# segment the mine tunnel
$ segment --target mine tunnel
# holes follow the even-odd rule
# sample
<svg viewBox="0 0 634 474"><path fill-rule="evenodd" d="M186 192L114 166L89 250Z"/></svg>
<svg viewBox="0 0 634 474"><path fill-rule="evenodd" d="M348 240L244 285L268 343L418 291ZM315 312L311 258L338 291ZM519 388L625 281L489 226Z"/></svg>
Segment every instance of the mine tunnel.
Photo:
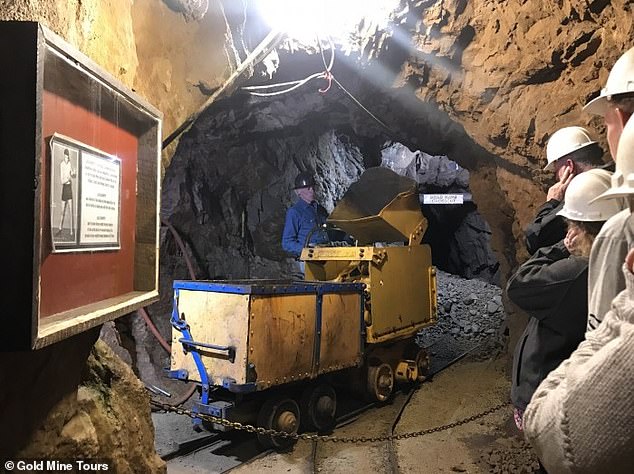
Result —
<svg viewBox="0 0 634 474"><path fill-rule="evenodd" d="M618 177L627 174L627 146L614 146L614 123L589 109L594 100L624 99L616 105L625 142L631 91L618 89L621 80L634 81L634 67L617 63L633 45L630 2L521 2L378 0L129 0L36 3L20 0L0 5L0 51L7 67L0 80L0 149L2 164L5 266L10 277L8 327L0 339L0 457L5 471L142 472L347 472L364 469L380 472L567 472L576 468L542 447L524 430L530 404L518 395L527 383L533 390L584 342L585 324L592 297L592 255L571 230L598 233L600 226L575 225L566 188L591 175L620 199L630 194ZM624 414L625 426L598 462L613 472L630 472L634 419ZM577 271L554 297L540 278L554 252ZM555 239L535 247L529 233L563 209ZM591 224L627 214L625 201L610 201ZM546 318L575 312L577 319L553 328ZM570 429L590 433L583 415ZM284 242L295 238L300 250L293 254ZM625 259L614 249L615 269ZM538 308L522 306L521 293ZM560 353L546 344L568 344Z"/></svg>

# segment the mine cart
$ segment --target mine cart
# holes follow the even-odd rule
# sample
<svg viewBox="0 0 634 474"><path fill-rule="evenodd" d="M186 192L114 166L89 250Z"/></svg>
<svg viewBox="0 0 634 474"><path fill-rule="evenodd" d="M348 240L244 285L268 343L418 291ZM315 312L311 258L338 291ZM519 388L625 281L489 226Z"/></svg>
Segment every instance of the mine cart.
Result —
<svg viewBox="0 0 634 474"><path fill-rule="evenodd" d="M243 280L239 281L175 281L174 288L172 353L170 377L199 384L202 395L194 411L230 421L254 423L263 428L294 433L302 426L308 430L326 430L333 425L337 399L334 387L341 386L372 400L383 401L388 399L396 382L414 382L423 380L428 370L428 355L413 340L418 331L436 322L436 277L429 246L420 244L427 225L421 210L415 183L386 169L371 169L350 188L330 217L329 223L355 237L358 246L333 245L303 249L301 257L306 263L306 281ZM281 449L293 443L288 437L259 436L264 445ZM225 422L217 422L212 428L225 429Z"/></svg>
<svg viewBox="0 0 634 474"><path fill-rule="evenodd" d="M170 377L200 383L201 397L194 411L228 420L255 423L268 429L296 432L300 423L308 429L326 429L335 420L336 396L327 374L362 365L364 341L364 285L359 283L255 280L234 281L175 281L172 319L173 330ZM287 438L262 437L263 444L279 448L290 442Z"/></svg>
<svg viewBox="0 0 634 474"><path fill-rule="evenodd" d="M330 216L328 222L353 236L358 246L347 246L304 248L300 258L306 262L306 280L337 282L355 282L365 284L364 319L366 348L364 352L364 370L357 372L356 384L372 398L381 401L389 398L395 382L410 382L424 379L429 363L427 353L413 342L416 332L437 322L436 271L432 265L430 246L420 244L427 227L427 221L421 212L419 195L414 181L384 168L373 168L366 171L359 181L353 184Z"/></svg>

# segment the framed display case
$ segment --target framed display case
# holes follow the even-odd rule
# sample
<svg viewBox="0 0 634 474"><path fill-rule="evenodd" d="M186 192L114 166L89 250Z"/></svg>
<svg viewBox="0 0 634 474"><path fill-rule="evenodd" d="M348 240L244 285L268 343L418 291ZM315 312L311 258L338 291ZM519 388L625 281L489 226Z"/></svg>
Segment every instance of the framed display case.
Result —
<svg viewBox="0 0 634 474"><path fill-rule="evenodd" d="M0 22L0 44L6 45L0 53L4 73L0 75L0 209L2 213L0 236L3 245L2 268L5 273L5 325L0 334L0 351L25 350L40 348L135 310L158 299L158 252L161 113L88 58L37 22Z"/></svg>

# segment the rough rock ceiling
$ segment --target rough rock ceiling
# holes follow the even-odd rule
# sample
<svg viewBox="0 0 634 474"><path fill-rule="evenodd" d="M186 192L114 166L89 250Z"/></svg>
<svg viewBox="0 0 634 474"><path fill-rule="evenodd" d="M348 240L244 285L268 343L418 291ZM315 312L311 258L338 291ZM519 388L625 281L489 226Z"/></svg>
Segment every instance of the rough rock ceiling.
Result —
<svg viewBox="0 0 634 474"><path fill-rule="evenodd" d="M550 177L541 171L545 143L555 129L572 124L588 125L602 141L603 131L600 121L581 112L581 105L598 90L619 53L631 45L631 1L560 1L556 2L526 1L495 2L454 0L450 1L402 1L389 28L360 38L361 55L343 57L346 67L359 73L348 85L371 105L372 112L388 125L394 138L414 149L446 154L472 172L474 198L494 231L494 245L506 272L525 256L521 243L521 231L543 199L543 192ZM316 70L306 67L311 62L293 48L280 53L280 70L269 82L296 79ZM373 124L353 119L350 124L363 123L363 128L372 129ZM386 131L376 127L373 133L379 134Z"/></svg>
<svg viewBox="0 0 634 474"><path fill-rule="evenodd" d="M577 0L511 0L507 2L451 0L402 0L391 27L362 41L362 57L371 64L359 81L368 92L373 88L403 98L402 108L409 102L432 111L445 120L427 120L424 127L406 126L394 105L384 100L376 112L393 129L406 136L400 142L435 153L432 143L453 144L453 159L471 171L473 193L482 213L494 230L494 248L507 264L506 271L523 257L520 233L543 198L545 175L540 171L544 145L553 130L571 124L587 125L602 140L602 123L581 112L581 105L600 88L619 53L632 45L632 0ZM45 23L159 107L165 113L165 136L203 103L206 96L228 76L241 57L265 34L244 20L244 10L253 2L220 0L155 2L150 0L74 1L32 2L28 0L3 1L0 19L35 19ZM451 137L463 129L466 141L480 153L462 153L464 145ZM298 64L295 56L279 59L289 67ZM174 150L170 149L163 159L167 166ZM379 65L391 72L382 76Z"/></svg>
<svg viewBox="0 0 634 474"><path fill-rule="evenodd" d="M603 141L602 123L581 112L581 105L600 88L619 53L632 45L632 0L559 0L555 1L519 0L496 2L488 0L402 0L389 29L360 40L365 72L356 91L374 101L373 93L403 98L398 107L386 100L377 105L376 114L401 135L401 143L435 153L434 143L441 144L453 159L471 171L474 197L494 232L494 248L507 264L504 273L524 257L520 233L543 198L546 177L541 170L544 145L551 133L560 127L572 124L586 125ZM0 19L33 19L42 21L159 107L165 115L164 130L166 136L196 110L266 33L244 19L245 5L249 8L253 0L167 1L136 0L32 2L28 0L2 1ZM404 122L398 108L410 104L433 111L441 120L418 121L419 128ZM292 67L302 72L301 55L280 52L281 73L269 81L282 80L282 71ZM168 164L175 149L169 148L164 157L164 166ZM469 146L452 137L463 134Z"/></svg>

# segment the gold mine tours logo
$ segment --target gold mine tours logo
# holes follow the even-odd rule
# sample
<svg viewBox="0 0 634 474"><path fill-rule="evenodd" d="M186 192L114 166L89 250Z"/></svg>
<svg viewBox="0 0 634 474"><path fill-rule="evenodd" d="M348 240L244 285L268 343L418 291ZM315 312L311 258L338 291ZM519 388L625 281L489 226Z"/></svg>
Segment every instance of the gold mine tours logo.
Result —
<svg viewBox="0 0 634 474"><path fill-rule="evenodd" d="M72 471L87 472L108 472L110 468L108 461L92 460L52 460L8 460L4 462L4 470L17 472L21 471L32 472L36 471L49 472L68 472Z"/></svg>

